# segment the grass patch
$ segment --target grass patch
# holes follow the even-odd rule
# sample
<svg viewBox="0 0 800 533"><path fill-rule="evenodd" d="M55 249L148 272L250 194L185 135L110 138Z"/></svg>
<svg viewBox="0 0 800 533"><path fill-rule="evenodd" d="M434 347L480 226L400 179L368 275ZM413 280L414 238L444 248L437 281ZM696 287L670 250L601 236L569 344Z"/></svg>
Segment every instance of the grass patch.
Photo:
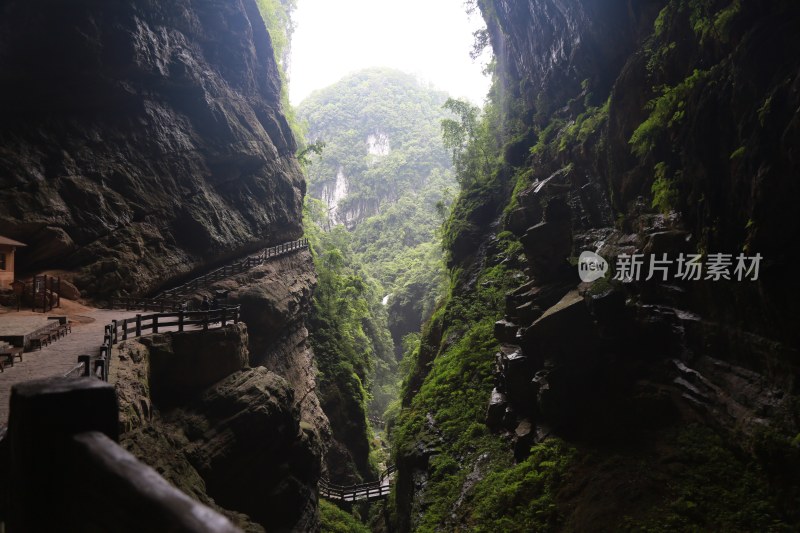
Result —
<svg viewBox="0 0 800 533"><path fill-rule="evenodd" d="M524 461L490 473L475 485L471 499L472 514L468 519L472 531L489 533L494 531L517 532L553 531L558 527L561 517L556 505L555 494L575 453L560 440L552 439L533 447L530 456Z"/></svg>
<svg viewBox="0 0 800 533"><path fill-rule="evenodd" d="M320 499L319 503L320 515L320 528L322 533L369 533L369 529L355 517L334 505L326 500Z"/></svg>

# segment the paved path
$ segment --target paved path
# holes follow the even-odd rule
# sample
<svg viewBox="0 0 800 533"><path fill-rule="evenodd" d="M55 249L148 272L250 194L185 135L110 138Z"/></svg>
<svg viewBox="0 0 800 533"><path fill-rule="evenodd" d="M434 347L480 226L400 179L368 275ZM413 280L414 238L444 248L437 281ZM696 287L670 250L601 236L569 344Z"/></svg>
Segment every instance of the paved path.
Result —
<svg viewBox="0 0 800 533"><path fill-rule="evenodd" d="M79 315L70 315L72 326L72 332L39 350L24 353L22 362L16 361L14 366L6 366L4 372L0 374L0 426L7 424L11 388L14 384L25 381L63 375L76 365L78 356L82 354L99 355L99 349L103 342L104 326L113 320L135 316L137 311L87 309L79 311ZM59 315L58 309L54 309L50 315ZM5 318L0 315L0 322Z"/></svg>

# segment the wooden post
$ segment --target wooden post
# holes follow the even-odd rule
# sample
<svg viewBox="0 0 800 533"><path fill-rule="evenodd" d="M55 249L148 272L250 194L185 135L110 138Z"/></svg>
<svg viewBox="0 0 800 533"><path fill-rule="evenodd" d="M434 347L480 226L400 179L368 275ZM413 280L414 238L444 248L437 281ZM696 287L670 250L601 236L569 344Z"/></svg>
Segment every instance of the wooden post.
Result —
<svg viewBox="0 0 800 533"><path fill-rule="evenodd" d="M112 320L112 340L111 345L116 344L118 341L118 324L117 320Z"/></svg>
<svg viewBox="0 0 800 533"><path fill-rule="evenodd" d="M98 369L100 369L100 374L99 379L102 379L104 381L108 381L107 371L105 363L107 360L100 358L95 360L94 376L97 376L98 372Z"/></svg>
<svg viewBox="0 0 800 533"><path fill-rule="evenodd" d="M225 327L226 323L226 308L224 307L222 307L221 312L221 326L224 327Z"/></svg>
<svg viewBox="0 0 800 533"><path fill-rule="evenodd" d="M137 314L136 317L136 337L142 336L141 335L141 314Z"/></svg>
<svg viewBox="0 0 800 533"><path fill-rule="evenodd" d="M123 335L122 339L123 341L127 340L127 332L128 320L129 319L125 318L122 323L123 329Z"/></svg>
<svg viewBox="0 0 800 533"><path fill-rule="evenodd" d="M234 324L238 324L239 320L239 308L238 305L235 309L234 307L234 314L233 318Z"/></svg>
<svg viewBox="0 0 800 533"><path fill-rule="evenodd" d="M184 329L184 313L183 309L181 309L177 312L179 313L178 318L178 331L183 333Z"/></svg>
<svg viewBox="0 0 800 533"><path fill-rule="evenodd" d="M8 491L8 505L3 508L9 513L3 518L9 531L44 531L69 530L73 528L58 523L63 511L64 491L70 486L69 457L64 451L71 436L88 431L100 431L115 441L118 439L119 427L116 391L110 384L92 379L51 378L44 380L30 381L14 385L11 390L7 454L8 471L4 478L4 486L14 489Z"/></svg>
<svg viewBox="0 0 800 533"><path fill-rule="evenodd" d="M159 316L160 315L156 314L152 316L152 323L153 333L158 333L158 320Z"/></svg>
<svg viewBox="0 0 800 533"><path fill-rule="evenodd" d="M209 322L209 311L205 311L204 313L203 326L203 331L207 331L208 330Z"/></svg>
<svg viewBox="0 0 800 533"><path fill-rule="evenodd" d="M78 355L78 362L84 364L84 369L82 375L86 377L90 376L90 365L91 355Z"/></svg>

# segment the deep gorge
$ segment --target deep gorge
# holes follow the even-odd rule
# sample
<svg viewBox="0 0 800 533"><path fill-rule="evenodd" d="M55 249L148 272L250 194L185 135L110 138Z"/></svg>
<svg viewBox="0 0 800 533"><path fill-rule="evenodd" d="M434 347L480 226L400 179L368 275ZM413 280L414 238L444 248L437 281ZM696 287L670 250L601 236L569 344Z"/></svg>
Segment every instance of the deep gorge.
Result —
<svg viewBox="0 0 800 533"><path fill-rule="evenodd" d="M792 531L800 524L800 420L797 257L792 203L798 192L800 129L800 7L790 0L478 0L466 3L486 21L475 45L492 49L492 87L482 108L453 98L393 69L376 68L355 72L292 108L287 101L285 66L293 1L134 0L106 5L82 0L67 5L9 0L0 7L0 234L28 244L18 258L18 273L57 272L97 308L113 297L149 295L250 253L306 235L312 246L211 284L191 295L190 304L219 294L242 311L242 323L198 336L168 333L126 342L115 355L122 445L174 485L248 531ZM320 499L319 479L349 486L376 478L389 465L397 465L389 498L354 505ZM680 279L677 259L695 256L705 264L728 261L728 275ZM608 261L608 275L581 281L581 253L589 251ZM640 257L645 275L625 280L619 258ZM671 261L667 279L647 268L657 260ZM759 270L735 270L740 258L759 258Z"/></svg>

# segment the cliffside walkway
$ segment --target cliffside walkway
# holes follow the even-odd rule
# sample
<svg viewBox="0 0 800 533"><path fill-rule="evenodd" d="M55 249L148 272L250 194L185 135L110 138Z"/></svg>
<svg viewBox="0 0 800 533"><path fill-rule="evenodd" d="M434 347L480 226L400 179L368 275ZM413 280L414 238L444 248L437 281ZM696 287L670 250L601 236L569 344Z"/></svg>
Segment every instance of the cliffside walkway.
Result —
<svg viewBox="0 0 800 533"><path fill-rule="evenodd" d="M240 306L230 306L206 311L187 312L181 311L169 313L158 313L147 315L137 314L132 317L113 320L104 327L103 342L100 348L100 356L104 361L102 379L109 381L109 369L112 359L112 348L116 343L144 335L168 332L201 331L224 327L228 324L235 324L239 322Z"/></svg>
<svg viewBox="0 0 800 533"><path fill-rule="evenodd" d="M34 351L24 353L22 361L6 368L4 373L0 374L0 428L7 423L11 387L20 382L65 375L80 375L81 370L78 366L78 356L89 355L93 363L105 355L105 363L102 367L103 378L108 379L110 348L119 341L144 334L174 331L195 330L199 331L238 322L238 307L195 312L183 312L179 303L179 298L229 276L246 271L267 261L310 246L307 239L300 239L265 249L258 254L231 263L162 293L159 299L140 299L116 300L128 308L124 311L114 310L113 301L111 310L87 308L71 302L74 310L61 313L70 316L72 332L61 340ZM142 310L162 311L154 315L141 315Z"/></svg>
<svg viewBox="0 0 800 533"><path fill-rule="evenodd" d="M187 302L186 298L199 290L210 287L214 283L240 273L245 272L270 260L309 247L308 239L304 238L267 248L256 254L240 260L233 261L178 286L164 290L153 297L125 297L112 299L109 304L109 308L141 309L147 311L160 311L160 312L185 310Z"/></svg>
<svg viewBox="0 0 800 533"><path fill-rule="evenodd" d="M346 486L336 485L331 483L327 480L321 479L319 483L319 495L324 498L334 501L352 502L361 501L372 501L385 498L391 493L391 484L394 479L394 474L396 470L395 465L390 465L381 475L379 479L375 481L357 485Z"/></svg>
<svg viewBox="0 0 800 533"><path fill-rule="evenodd" d="M249 270L266 262L271 259L288 254L297 250L308 248L309 244L308 239L305 238L285 243L265 249L255 255L250 256L242 260L236 260L176 287L163 291L157 295L155 299L175 300L193 293L200 289L205 288L218 281Z"/></svg>

